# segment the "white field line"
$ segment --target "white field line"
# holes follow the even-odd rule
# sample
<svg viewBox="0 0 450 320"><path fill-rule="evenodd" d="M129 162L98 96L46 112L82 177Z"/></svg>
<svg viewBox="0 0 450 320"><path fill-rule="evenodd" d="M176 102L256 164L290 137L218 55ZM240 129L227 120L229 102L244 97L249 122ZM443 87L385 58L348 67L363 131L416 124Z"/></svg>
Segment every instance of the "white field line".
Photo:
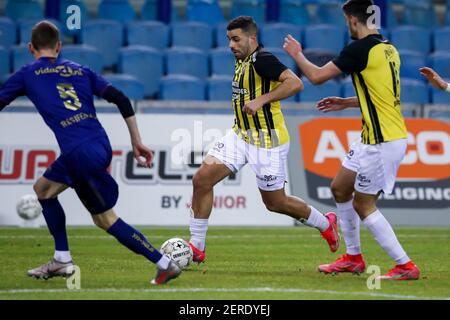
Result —
<svg viewBox="0 0 450 320"><path fill-rule="evenodd" d="M450 300L450 297L434 297L426 296L406 295L371 292L333 291L335 290L319 290L296 288L277 288L264 287L260 288L175 288L149 289L105 288L72 290L66 289L18 289L0 290L0 294L8 294L12 295L16 294L39 293L205 293L212 292L223 293L246 292L288 293L302 293L321 294L343 296L358 296L383 298L402 299L439 300Z"/></svg>
<svg viewBox="0 0 450 320"><path fill-rule="evenodd" d="M258 238L266 238L270 237L275 238L318 238L321 236L318 234L298 234L286 235L276 234L272 235L268 234L250 234L248 235L210 235L206 237L209 239L237 239L241 238L245 239ZM445 239L450 238L450 234L434 234L430 235L416 234L397 234L398 238L417 238L424 239L428 238ZM51 235L0 235L0 239L51 239ZM111 236L107 235L69 235L68 237L71 239L115 239ZM156 235L152 235L148 233L145 235L150 239L166 239L168 236Z"/></svg>

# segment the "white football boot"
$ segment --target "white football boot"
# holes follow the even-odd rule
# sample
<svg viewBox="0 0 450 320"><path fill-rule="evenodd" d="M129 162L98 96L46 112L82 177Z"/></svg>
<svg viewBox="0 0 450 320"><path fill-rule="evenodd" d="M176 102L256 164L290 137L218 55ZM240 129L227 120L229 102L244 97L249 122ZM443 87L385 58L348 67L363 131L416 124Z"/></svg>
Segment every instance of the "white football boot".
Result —
<svg viewBox="0 0 450 320"><path fill-rule="evenodd" d="M46 280L50 278L59 276L60 277L68 277L74 274L75 270L74 265L72 261L65 263L60 262L54 259L45 264L39 267L27 271L27 275L34 278L39 279L44 279Z"/></svg>

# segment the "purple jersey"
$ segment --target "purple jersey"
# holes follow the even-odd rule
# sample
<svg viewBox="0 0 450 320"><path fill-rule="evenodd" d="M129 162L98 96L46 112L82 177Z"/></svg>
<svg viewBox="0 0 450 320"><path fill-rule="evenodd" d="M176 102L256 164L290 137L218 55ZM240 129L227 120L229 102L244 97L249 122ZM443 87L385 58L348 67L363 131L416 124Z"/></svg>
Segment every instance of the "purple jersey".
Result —
<svg viewBox="0 0 450 320"><path fill-rule="evenodd" d="M103 91L110 85L105 79L89 69L69 60L42 57L32 63L26 65L10 77L0 89L0 100L5 104L11 103L15 98L25 95L31 100L46 123L51 129L55 135L62 153L66 154L78 146L98 137L106 137L106 133L97 118L94 102L94 95L101 97Z"/></svg>

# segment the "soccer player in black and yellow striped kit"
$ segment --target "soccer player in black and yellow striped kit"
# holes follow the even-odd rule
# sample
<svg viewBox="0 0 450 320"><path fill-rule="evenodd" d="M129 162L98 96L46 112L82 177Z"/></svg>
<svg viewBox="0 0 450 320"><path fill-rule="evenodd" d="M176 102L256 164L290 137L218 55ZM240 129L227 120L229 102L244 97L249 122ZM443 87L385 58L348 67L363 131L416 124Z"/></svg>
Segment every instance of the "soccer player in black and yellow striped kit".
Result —
<svg viewBox="0 0 450 320"><path fill-rule="evenodd" d="M301 80L272 54L263 49L257 40L257 26L251 17L241 16L230 22L227 28L229 46L236 59L234 76L232 80L232 107L235 117L233 129L220 139L209 152L193 179L193 196L191 212L190 229L191 233L190 244L193 250L195 262L203 262L205 258L205 242L209 219L213 204L213 186L228 176L240 170L244 165L249 164L256 176L259 189L264 203L269 211L285 214L302 221L307 225L318 229L329 244L331 251L337 251L339 240L335 213L324 215L298 198L286 195L284 188L286 177L285 166L289 149L289 136L281 110L280 101L299 92L303 87Z"/></svg>
<svg viewBox="0 0 450 320"><path fill-rule="evenodd" d="M365 263L361 254L359 222L361 220L388 255L396 262L396 266L378 279L401 280L414 280L419 278L420 272L401 246L391 226L375 205L381 192L392 193L398 168L406 153L407 141L407 131L401 111L400 88L400 57L394 45L380 35L370 22L373 2L369 0L349 0L342 6L349 32L354 41L345 47L337 58L322 67L318 67L306 59L302 52L301 45L289 34L285 39L284 48L291 56L308 79L314 84L320 84L343 73L351 74L357 97L344 99L336 97L325 98L317 104L318 109L325 112L340 110L350 107L359 107L362 115L362 132L360 140L353 142L340 170L333 181L331 187L337 206L340 223L347 249L347 253L333 263L319 266L319 271L326 273L350 272L355 273L365 272Z"/></svg>

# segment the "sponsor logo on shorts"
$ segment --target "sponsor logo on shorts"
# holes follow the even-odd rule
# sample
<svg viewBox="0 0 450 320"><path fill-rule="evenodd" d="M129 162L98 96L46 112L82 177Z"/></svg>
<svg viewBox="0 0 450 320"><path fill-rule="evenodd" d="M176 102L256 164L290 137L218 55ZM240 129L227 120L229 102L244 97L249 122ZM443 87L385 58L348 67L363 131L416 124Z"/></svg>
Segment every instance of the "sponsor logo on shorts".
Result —
<svg viewBox="0 0 450 320"><path fill-rule="evenodd" d="M347 159L350 160L352 159L350 158L352 158L354 154L354 150L351 149L351 151L350 149L347 155Z"/></svg>
<svg viewBox="0 0 450 320"><path fill-rule="evenodd" d="M358 186L363 187L368 187L371 182L372 181L365 176L366 175L358 174L357 177L358 182Z"/></svg>
<svg viewBox="0 0 450 320"><path fill-rule="evenodd" d="M264 183L266 183L266 187L272 187L272 186L276 185L276 180L277 182L278 177L273 175L264 175L262 176L258 176L256 177Z"/></svg>
<svg viewBox="0 0 450 320"><path fill-rule="evenodd" d="M220 142L216 142L213 148L214 151L218 152L222 152L222 149L223 151L225 145L223 144L225 143Z"/></svg>
<svg viewBox="0 0 450 320"><path fill-rule="evenodd" d="M261 176L258 176L258 180L259 178L260 180L268 183L269 182L277 180L277 177L272 175L265 175Z"/></svg>

